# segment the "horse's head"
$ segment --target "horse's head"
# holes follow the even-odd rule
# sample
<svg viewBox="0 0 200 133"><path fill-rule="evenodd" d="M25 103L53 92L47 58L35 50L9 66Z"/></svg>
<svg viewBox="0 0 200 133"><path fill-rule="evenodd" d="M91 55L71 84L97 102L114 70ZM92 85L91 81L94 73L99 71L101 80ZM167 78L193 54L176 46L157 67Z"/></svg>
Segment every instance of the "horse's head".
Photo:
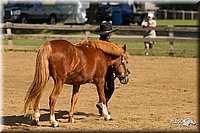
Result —
<svg viewBox="0 0 200 133"><path fill-rule="evenodd" d="M126 45L125 45L122 47L124 51L123 55L118 58L114 60L113 67L115 72L116 78L117 76L120 81L120 83L125 84L127 84L129 80L128 74L129 76L130 72L127 68L128 60L128 53L126 51Z"/></svg>

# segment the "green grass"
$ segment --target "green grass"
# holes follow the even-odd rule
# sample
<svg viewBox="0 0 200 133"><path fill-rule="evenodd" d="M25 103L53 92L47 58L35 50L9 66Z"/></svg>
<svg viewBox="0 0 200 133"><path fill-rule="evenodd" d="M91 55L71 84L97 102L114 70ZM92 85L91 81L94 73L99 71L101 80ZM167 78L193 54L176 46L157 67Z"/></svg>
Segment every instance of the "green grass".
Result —
<svg viewBox="0 0 200 133"><path fill-rule="evenodd" d="M198 26L198 20L155 20L157 21L157 25L160 26L174 25L175 26Z"/></svg>
<svg viewBox="0 0 200 133"><path fill-rule="evenodd" d="M169 54L169 48L170 50L169 42L155 42L157 43L153 45L153 50L150 55L153 56L168 56L179 57L192 58L197 57L197 53L188 53L188 50L191 50L196 51L198 48L198 44L196 43L182 43L174 42L174 49L177 50L174 54ZM144 43L142 42L116 42L114 43L121 44L126 44L130 55L144 55ZM135 49L134 51L132 50Z"/></svg>
<svg viewBox="0 0 200 133"><path fill-rule="evenodd" d="M157 19L156 22L157 22L157 26L166 26L170 25L177 26L198 26L198 20L180 20L174 19L176 20L170 19L165 19L167 20L161 19ZM139 25L136 23L134 24L130 24L135 26Z"/></svg>
<svg viewBox="0 0 200 133"><path fill-rule="evenodd" d="M45 42L44 40L36 39L13 39L13 43L14 45L29 46L38 46ZM3 45L7 45L8 43L7 39L3 39L2 43Z"/></svg>
<svg viewBox="0 0 200 133"><path fill-rule="evenodd" d="M166 56L183 57L188 57L190 58L197 57L197 54L185 53L186 52L180 53L176 53L173 55L169 55L169 53L168 52L162 53L164 52L155 51L158 50L162 50L169 51L169 43L167 42L156 42L156 44L154 44L153 49L154 51L150 54L153 56ZM144 43L142 42L122 42L118 41L120 42L115 42L113 43L120 44L126 44L130 55L144 55L144 51L142 51L144 48ZM27 46L39 46L43 44L47 40L37 39L14 39L13 42L14 45ZM175 42L174 45L175 50L187 51L188 50L197 50L197 44L195 43L179 43ZM80 41L81 40L71 39L67 41L69 41L74 44ZM8 43L6 39L3 39L3 45L7 45L7 43ZM137 50L132 50L135 49Z"/></svg>
<svg viewBox="0 0 200 133"><path fill-rule="evenodd" d="M198 24L198 20L186 20L172 19L157 19L156 22L157 20L157 24L162 26L167 25L171 25L184 26L182 25L186 26L184 25L189 26L197 26ZM57 23L57 25L64 25L64 23ZM137 25L137 23L136 23L132 25Z"/></svg>
<svg viewBox="0 0 200 133"><path fill-rule="evenodd" d="M68 31L62 30L64 31L56 30L30 30L18 29L14 29L13 28L12 33L17 34L64 34L83 34L83 32L77 31ZM158 26L165 26L169 25L180 26L198 26L198 21L196 20L156 20ZM14 45L31 46L39 46L43 44L46 40L38 39L13 39L13 43ZM144 55L144 52L134 52L130 50L132 49L144 49L144 43L142 42L115 42L113 43L123 44L127 44L128 49L132 55ZM197 48L197 44L195 43L177 43L175 41L174 45L174 48L177 50L196 50ZM153 49L158 50L156 49L169 50L169 43L167 42L156 42L156 43L153 48ZM175 54L172 56L179 57L195 57L198 55L194 54L189 54L184 53L180 54ZM170 54L166 53L153 52L152 55L159 56L170 56L168 55ZM79 42L79 40L71 39L72 40L67 40L74 44L78 42ZM5 45L8 43L6 39L3 39L2 43ZM62 25L62 23L57 24L60 25ZM2 31L5 32L5 30Z"/></svg>
<svg viewBox="0 0 200 133"><path fill-rule="evenodd" d="M13 45L28 46L39 46L45 43L47 40L39 39L13 39ZM67 40L74 44L80 41L81 40L71 39L69 40ZM3 45L7 45L8 44L8 40L7 39L3 39L2 42Z"/></svg>
<svg viewBox="0 0 200 133"><path fill-rule="evenodd" d="M189 43L182 43L174 42L174 48L180 50L196 50L197 48L197 44L195 43L191 43L193 42ZM134 49L144 49L144 43L142 42L115 42L118 44L125 44L129 47L127 48ZM153 48L156 49L169 49L169 42L155 42L157 43L153 45Z"/></svg>
<svg viewBox="0 0 200 133"><path fill-rule="evenodd" d="M72 34L76 35L77 34L84 34L84 31L77 31L63 30L55 30L41 29L43 30L37 29L12 29L12 34L64 34L62 35ZM3 33L6 33L5 29L4 28Z"/></svg>

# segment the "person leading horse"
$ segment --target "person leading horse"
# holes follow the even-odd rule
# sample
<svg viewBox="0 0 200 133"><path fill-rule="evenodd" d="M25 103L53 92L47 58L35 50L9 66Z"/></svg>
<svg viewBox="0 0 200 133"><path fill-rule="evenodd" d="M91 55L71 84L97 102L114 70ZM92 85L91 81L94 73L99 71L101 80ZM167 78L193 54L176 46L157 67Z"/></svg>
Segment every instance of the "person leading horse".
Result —
<svg viewBox="0 0 200 133"><path fill-rule="evenodd" d="M106 105L108 109L108 102L113 94L113 93L115 89L114 80L115 80L114 76L114 72L112 66L109 66L107 70L106 76L105 79L104 91L106 100ZM112 29L112 24L111 22L103 21L100 25L100 27L97 27L95 30L95 34L98 34L100 36L99 39L100 40L107 41L105 42L110 42L110 39L112 35L112 32L114 32L118 30L119 29ZM100 115L102 115L102 109L99 104L98 102L96 105L97 109L98 108Z"/></svg>

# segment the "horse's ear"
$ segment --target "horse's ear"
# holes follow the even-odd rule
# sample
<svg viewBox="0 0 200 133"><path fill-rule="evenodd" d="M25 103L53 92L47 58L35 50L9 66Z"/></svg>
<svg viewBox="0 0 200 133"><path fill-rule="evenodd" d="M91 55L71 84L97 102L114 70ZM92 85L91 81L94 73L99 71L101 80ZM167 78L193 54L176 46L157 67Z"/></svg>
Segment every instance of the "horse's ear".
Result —
<svg viewBox="0 0 200 133"><path fill-rule="evenodd" d="M122 47L124 51L125 52L126 52L126 48L127 50L126 45L127 44L123 45L123 47Z"/></svg>

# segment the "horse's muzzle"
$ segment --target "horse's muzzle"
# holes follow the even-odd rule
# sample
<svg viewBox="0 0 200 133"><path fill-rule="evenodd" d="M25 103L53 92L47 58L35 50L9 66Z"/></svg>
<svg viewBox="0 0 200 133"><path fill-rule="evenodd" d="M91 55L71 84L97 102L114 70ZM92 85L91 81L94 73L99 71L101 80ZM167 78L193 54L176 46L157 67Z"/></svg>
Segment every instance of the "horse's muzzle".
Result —
<svg viewBox="0 0 200 133"><path fill-rule="evenodd" d="M129 78L128 75L132 73L127 69L126 68L126 72L124 76L119 76L120 82L122 84L127 84L129 82Z"/></svg>
<svg viewBox="0 0 200 133"><path fill-rule="evenodd" d="M122 84L127 84L129 82L129 78L127 77L126 77L120 80L121 85Z"/></svg>

